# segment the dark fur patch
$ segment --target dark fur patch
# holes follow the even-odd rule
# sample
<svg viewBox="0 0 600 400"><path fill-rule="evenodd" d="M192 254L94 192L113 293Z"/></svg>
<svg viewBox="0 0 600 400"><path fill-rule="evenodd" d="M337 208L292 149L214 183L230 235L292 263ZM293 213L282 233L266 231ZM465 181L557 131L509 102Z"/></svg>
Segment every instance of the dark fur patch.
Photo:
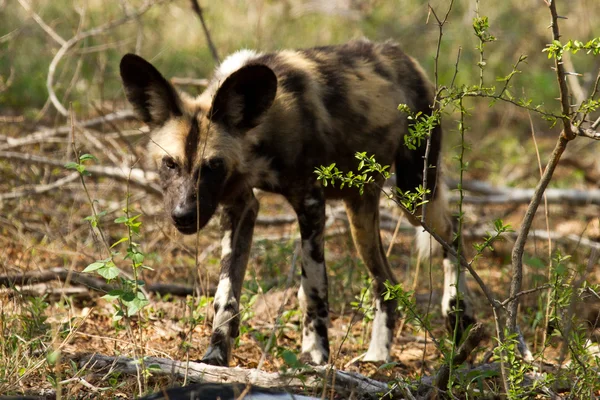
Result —
<svg viewBox="0 0 600 400"><path fill-rule="evenodd" d="M320 318L327 318L329 313L328 306L327 298L320 298L319 292L317 288L312 288L311 292L309 295L311 302L309 308L316 310L316 316ZM327 283L325 278L325 284Z"/></svg>
<svg viewBox="0 0 600 400"><path fill-rule="evenodd" d="M194 116L191 121L191 127L186 139L185 152L185 164L186 162L188 172L191 173L196 159L199 142L199 138L200 132L198 123L197 116Z"/></svg>
<svg viewBox="0 0 600 400"><path fill-rule="evenodd" d="M280 81L280 87L284 89L285 91L301 96L304 94L307 88L307 82L309 78L307 76L304 72L297 70L288 70Z"/></svg>
<svg viewBox="0 0 600 400"><path fill-rule="evenodd" d="M448 331L452 334L454 333L454 329L457 328L456 337L459 342L463 335L463 334L467 328L475 323L476 321L472 316L466 315L464 311L466 306L463 300L457 301L455 298L450 300L450 310L446 319L446 323ZM458 319L458 325L457 322L457 317Z"/></svg>
<svg viewBox="0 0 600 400"><path fill-rule="evenodd" d="M178 96L175 90L172 86L153 65L137 55L131 54L126 54L122 59L120 65L120 72L126 91L126 96L140 118L146 123L161 124L166 121L154 121L153 116L152 107L161 107L166 111L165 118L169 115L181 117L182 113L178 105ZM154 104L151 102L149 92L153 91L160 98L161 104Z"/></svg>

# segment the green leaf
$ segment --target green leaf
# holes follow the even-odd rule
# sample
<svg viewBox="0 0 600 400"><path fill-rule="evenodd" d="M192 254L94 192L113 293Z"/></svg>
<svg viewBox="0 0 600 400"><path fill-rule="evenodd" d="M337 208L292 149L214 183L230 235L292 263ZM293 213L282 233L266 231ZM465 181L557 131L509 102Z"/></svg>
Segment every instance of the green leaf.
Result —
<svg viewBox="0 0 600 400"><path fill-rule="evenodd" d="M110 302L112 302L119 298L121 296L119 295L115 295L107 294L103 296L100 297Z"/></svg>
<svg viewBox="0 0 600 400"><path fill-rule="evenodd" d="M288 350L284 350L281 354L281 356L287 366L291 367L295 367L299 365L300 364L298 360L296 355L292 352Z"/></svg>
<svg viewBox="0 0 600 400"><path fill-rule="evenodd" d="M120 296L123 301L126 302L130 302L134 300L135 300L136 297L134 293L132 292L123 292L121 296Z"/></svg>
<svg viewBox="0 0 600 400"><path fill-rule="evenodd" d="M61 350L55 350L50 352L46 355L46 359L49 365L52 366L56 365L60 357L61 352L59 351Z"/></svg>
<svg viewBox="0 0 600 400"><path fill-rule="evenodd" d="M105 266L105 262L94 262L86 267L82 272L87 273L92 272L104 267Z"/></svg>
<svg viewBox="0 0 600 400"><path fill-rule="evenodd" d="M144 259L144 255L143 254L138 252L139 253L134 253L132 257L132 260L136 265L139 264L143 263Z"/></svg>
<svg viewBox="0 0 600 400"><path fill-rule="evenodd" d="M79 158L80 162L82 162L88 160L93 160L98 161L98 160L95 156L86 153L86 154L81 155Z"/></svg>
<svg viewBox="0 0 600 400"><path fill-rule="evenodd" d="M128 221L128 220L127 216L122 216L117 218L113 221L116 223L124 223Z"/></svg>
<svg viewBox="0 0 600 400"><path fill-rule="evenodd" d="M119 276L120 272L118 268L113 264L115 263L109 262L111 263L107 263L105 267L97 270L97 273L105 279L107 280L111 280Z"/></svg>
<svg viewBox="0 0 600 400"><path fill-rule="evenodd" d="M159 364L151 364L145 367L150 371L162 371L162 369Z"/></svg>
<svg viewBox="0 0 600 400"><path fill-rule="evenodd" d="M80 165L77 163L73 162L69 162L64 165L64 167L67 169L78 169L76 168Z"/></svg>
<svg viewBox="0 0 600 400"><path fill-rule="evenodd" d="M379 369L377 370L389 370L393 368L399 364L398 362L390 362L388 363L383 364L377 368Z"/></svg>
<svg viewBox="0 0 600 400"><path fill-rule="evenodd" d="M134 315L140 310L148 304L149 304L149 301L144 298L142 293L139 293L138 296L131 301L127 302L127 315L130 316Z"/></svg>
<svg viewBox="0 0 600 400"><path fill-rule="evenodd" d="M111 245L110 248L112 248L118 245L119 244L124 242L128 240L130 238L126 237L123 237L116 242Z"/></svg>

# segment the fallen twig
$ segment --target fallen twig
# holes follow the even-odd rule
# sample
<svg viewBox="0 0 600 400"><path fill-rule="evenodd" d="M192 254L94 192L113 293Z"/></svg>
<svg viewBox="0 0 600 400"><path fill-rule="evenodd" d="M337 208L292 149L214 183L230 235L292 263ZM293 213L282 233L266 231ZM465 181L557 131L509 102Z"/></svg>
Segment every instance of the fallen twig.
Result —
<svg viewBox="0 0 600 400"><path fill-rule="evenodd" d="M41 271L25 272L18 274L0 276L0 287L4 286L8 287L28 285L56 280L67 281L74 285L81 285L93 290L106 293L117 288L117 284L107 283L106 281L87 274L74 271L70 271L62 267L58 267ZM168 294L176 296L182 296L192 295L194 291L193 287L174 284L158 283L145 286L146 290L155 294L164 295ZM213 296L216 291L216 287L211 286L208 290L207 296Z"/></svg>
<svg viewBox="0 0 600 400"><path fill-rule="evenodd" d="M0 194L0 202L10 199L15 199L20 197L27 196L44 193L55 189L72 182L78 178L79 173L75 172L77 173L72 173L49 184L34 185L20 188L8 193Z"/></svg>
<svg viewBox="0 0 600 400"><path fill-rule="evenodd" d="M112 178L119 181L124 182L128 181L133 185L143 189L154 194L162 194L162 191L158 185L152 182L157 181L157 174L154 172L146 171L136 168L132 168L130 172L128 167L121 168L112 166L98 166L92 165L85 168L93 175ZM20 160L26 162L55 166L60 167L64 167L65 161L57 160L35 155L23 153L6 151L0 151L0 159Z"/></svg>
<svg viewBox="0 0 600 400"><path fill-rule="evenodd" d="M529 202L534 193L535 189L531 188L519 188L499 187L491 185L487 182L474 180L463 181L463 190L482 195L481 197L473 196L465 196L463 202L474 204L525 204ZM600 190L597 189L589 190L561 189L549 188L544 191L550 205L560 203L572 205L587 205L589 204L600 205ZM448 179L448 185L452 188L456 188L458 183L456 180ZM451 196L450 201L457 201L457 196Z"/></svg>
<svg viewBox="0 0 600 400"><path fill-rule="evenodd" d="M70 125L64 125L56 128L42 127L37 128L37 131L21 138L16 138L6 137L6 143L1 145L0 146L0 150L7 150L26 145L39 143L52 137L59 135L65 135L70 133L71 127ZM135 114L130 110L120 110L102 117L93 118L83 121L78 121L76 124L77 127L90 128L106 123L110 123L125 120L133 119Z"/></svg>

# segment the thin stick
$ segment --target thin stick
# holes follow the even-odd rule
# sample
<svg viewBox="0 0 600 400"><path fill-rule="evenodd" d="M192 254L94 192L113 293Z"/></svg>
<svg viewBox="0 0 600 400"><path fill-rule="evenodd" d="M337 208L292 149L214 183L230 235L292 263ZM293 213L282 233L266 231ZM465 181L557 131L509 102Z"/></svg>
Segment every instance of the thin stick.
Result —
<svg viewBox="0 0 600 400"><path fill-rule="evenodd" d="M215 63L220 64L220 59L217 52L216 48L213 42L203 16L203 11L198 2L198 0L190 0L193 9L196 14L200 20L202 28L208 44L210 50Z"/></svg>
<svg viewBox="0 0 600 400"><path fill-rule="evenodd" d="M53 87L54 83L54 75L58 64L67 52L79 42L84 39L104 33L116 27L124 24L139 17L145 13L156 4L160 3L162 0L153 1L147 0L136 12L126 15L119 19L104 24L86 31L79 33L64 43L54 56L49 66L46 84L50 100L59 113L66 117L70 116L68 112L57 97Z"/></svg>
<svg viewBox="0 0 600 400"><path fill-rule="evenodd" d="M530 202L523 220L517 239L513 248L512 257L512 277L509 296L513 296L517 293L521 291L523 272L522 258L529 231L544 192L552 178L559 161L569 142L577 136L572 129L572 123L570 119L569 91L566 83L564 66L557 57L555 60L555 65L560 94L563 128L549 161L543 174L535 190L534 195ZM516 298L508 304L507 329L511 332L516 332L517 322L517 314L519 302L519 298ZM550 12L552 17L552 31L554 40L559 40L560 36L558 24L558 18L556 8L556 0L549 3Z"/></svg>

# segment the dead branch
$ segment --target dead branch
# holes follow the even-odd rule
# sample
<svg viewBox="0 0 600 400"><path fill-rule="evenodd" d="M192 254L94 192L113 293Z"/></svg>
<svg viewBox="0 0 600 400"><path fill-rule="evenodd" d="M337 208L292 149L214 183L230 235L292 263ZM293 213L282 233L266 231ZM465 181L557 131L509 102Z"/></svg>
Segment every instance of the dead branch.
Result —
<svg viewBox="0 0 600 400"><path fill-rule="evenodd" d="M73 285L79 285L98 292L106 293L117 288L117 286L88 274L75 271L70 271L61 267L57 267L39 271L25 272L18 274L0 276L0 287L27 286L37 283L42 283L57 280L64 282L68 280ZM147 291L164 296L168 294L182 297L194 294L193 287L174 284L157 283L145 286ZM216 291L216 286L211 286L208 290L207 296L213 296Z"/></svg>
<svg viewBox="0 0 600 400"><path fill-rule="evenodd" d="M592 139L596 140L600 140L600 132L592 128L585 128L573 126L573 131L577 133L578 136L586 137Z"/></svg>
<svg viewBox="0 0 600 400"><path fill-rule="evenodd" d="M220 63L220 59L217 52L216 48L213 42L208 29L203 15L203 11L198 2L198 0L190 0L191 2L192 8L198 17L201 23L202 28L212 55L215 62L218 64Z"/></svg>
<svg viewBox="0 0 600 400"><path fill-rule="evenodd" d="M167 375L182 378L187 375L187 382L234 383L249 384L269 388L287 388L293 390L321 389L325 383L341 395L350 396L372 396L390 391L386 383L373 380L357 373L338 370L329 366L316 367L306 370L297 371L287 374L274 373L238 367L231 368L214 366L195 362L185 362L155 357L144 357L144 365L152 365L152 375ZM131 358L97 355L77 355L73 357L79 365L104 374L111 372L119 372L127 374L137 374L140 367L139 362Z"/></svg>
<svg viewBox="0 0 600 400"><path fill-rule="evenodd" d="M462 190L472 193L463 197L463 204L527 204L531 199L535 192L535 188L517 188L498 186L494 186L487 182L478 180L464 180L462 183ZM545 191L548 200L548 204L567 204L573 206L596 205L600 205L600 189L583 190L571 189L562 189L550 188ZM446 180L449 188L453 189L457 189L459 180L448 178ZM459 196L452 194L449 198L450 202L459 202ZM386 182L386 187L393 187L396 180L392 178Z"/></svg>
<svg viewBox="0 0 600 400"><path fill-rule="evenodd" d="M375 398L400 399L409 397L405 391L411 384L401 387L397 384L390 387L387 383L374 380L355 372L339 370L329 366L321 366L300 370L291 370L287 373L279 373L260 371L238 367L233 368L212 366L203 363L179 361L155 357L144 357L144 364L152 367L152 376L169 376L179 379L187 377L187 383L213 383L246 384L268 388L276 388L299 392L315 390L322 390L324 385L332 389L342 398L351 398L368 399ZM75 354L69 357L81 367L104 376L114 372L136 375L141 364L133 358L107 356L103 355ZM550 388L540 385L544 375L537 372L526 372L521 386L543 394L550 390L557 392L568 392L574 382L559 380L552 384ZM436 376L425 376L412 384L419 387L418 394L409 396L422 400L431 398L445 374L443 366ZM499 362L475 366L458 368L454 371L459 379L469 376L481 375L489 378L499 374L500 368ZM470 339L463 344L456 355L455 360L464 362L483 337L482 330L476 329L471 335ZM557 368L551 368L558 374Z"/></svg>
<svg viewBox="0 0 600 400"><path fill-rule="evenodd" d="M553 231L548 231L540 229L541 230L531 230L528 234L527 239L543 240L547 241L549 239L556 242L569 243L573 245L586 247L592 249L600 250L600 243L575 234L563 234ZM467 238L483 238L491 230L491 226L490 229L479 228L473 229L468 229L463 232L463 236ZM506 232L501 236L504 238L509 238L515 241L518 236L518 232Z"/></svg>
<svg viewBox="0 0 600 400"><path fill-rule="evenodd" d="M42 18L36 13L32 9L30 4L25 0L18 0L21 5L31 16L38 25L53 39L62 46L67 42L54 30L44 22Z"/></svg>
<svg viewBox="0 0 600 400"><path fill-rule="evenodd" d="M25 196L29 196L33 195L40 194L53 190L74 181L78 178L79 174L77 173L72 173L67 176L59 179L49 184L34 185L20 188L21 189L16 189L11 192L3 194L0 194L0 203L5 200L14 199Z"/></svg>
<svg viewBox="0 0 600 400"><path fill-rule="evenodd" d="M46 296L46 300L50 302L57 301L65 296L78 299L80 301L92 299L90 291L82 287L53 287L42 284L35 285L29 285L18 288L18 294L21 296L38 297ZM6 297L10 298L15 296L17 293L15 290L8 288L0 288L0 297Z"/></svg>
<svg viewBox="0 0 600 400"><path fill-rule="evenodd" d="M563 129L560 134L550 158L528 206L511 255L512 267L512 276L509 297L513 297L521 291L523 271L523 257L525 246L537 209L562 155L570 141L577 137L577 132L573 131L573 122L570 117L571 113L569 102L569 91L566 80L564 65L559 57L555 57L555 68L559 88ZM519 301L518 297L508 304L506 324L509 332L517 332L517 316ZM552 38L556 41L560 40L560 36L556 6L555 0L548 3L552 22Z"/></svg>
<svg viewBox="0 0 600 400"><path fill-rule="evenodd" d="M145 13L156 4L160 3L162 0L146 0L138 10L121 18L104 24L86 31L80 32L70 39L64 42L53 58L49 66L46 85L49 95L50 100L59 113L66 117L68 116L68 112L57 97L53 87L54 83L54 75L58 64L68 51L80 41L90 37L99 35L139 17Z"/></svg>
<svg viewBox="0 0 600 400"><path fill-rule="evenodd" d="M154 183L157 179L157 173L146 171L136 168L105 166L100 166L90 165L85 168L93 175L104 177L111 178L121 182L125 182L129 181L132 185L145 190L150 193L159 195L163 192L158 185ZM0 159L15 160L31 163L64 167L65 162L40 156L15 152L5 151L0 151Z"/></svg>
<svg viewBox="0 0 600 400"><path fill-rule="evenodd" d="M208 79L197 79L193 78L177 77L172 77L171 79L170 77L170 82L175 85L184 86L195 86L204 87L208 86Z"/></svg>
<svg viewBox="0 0 600 400"><path fill-rule="evenodd" d="M42 142L52 137L60 135L65 135L69 133L71 129L71 125L64 125L56 128L42 127L37 128L37 131L22 138L5 137L6 144L0 145L0 150L7 150L26 145L34 144ZM134 113L130 110L120 110L113 113L83 121L79 121L75 124L79 128L91 128L102 124L125 120L134 119Z"/></svg>
<svg viewBox="0 0 600 400"><path fill-rule="evenodd" d="M592 249L600 250L600 243L575 234L564 234L559 232L542 230L531 230L528 234L528 239L539 240L548 240L549 237L553 242L566 243L577 246L581 246ZM283 214L275 216L269 216L259 215L257 219L256 224L260 226L276 226L296 223L297 217L292 214ZM382 208L380 210L380 228L383 230L393 232L396 228L398 216ZM462 234L465 239L479 239L487 236L488 232L493 231L493 226L486 227L481 226L463 230ZM326 211L328 218L334 218L335 220L348 222L344 209L341 207ZM398 230L411 234L416 229L411 224L403 220ZM264 236L263 239L268 240L288 240L292 236L283 236ZM506 239L515 240L519 232L506 232L501 236ZM348 230L346 229L335 228L343 234Z"/></svg>

